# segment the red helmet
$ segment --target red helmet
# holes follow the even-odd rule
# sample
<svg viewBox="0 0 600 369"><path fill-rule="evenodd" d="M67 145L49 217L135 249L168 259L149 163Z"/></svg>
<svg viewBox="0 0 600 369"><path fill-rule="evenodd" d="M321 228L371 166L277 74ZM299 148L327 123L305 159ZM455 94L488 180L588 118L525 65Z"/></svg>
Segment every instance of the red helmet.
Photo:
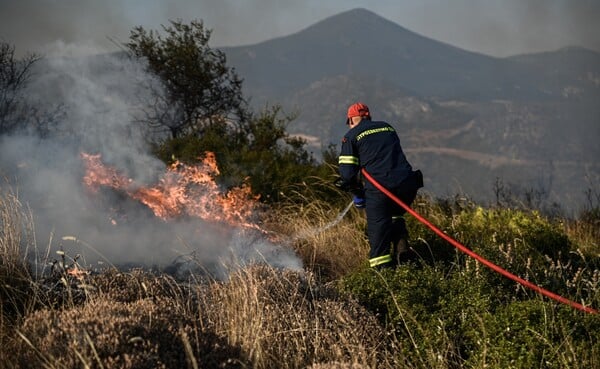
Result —
<svg viewBox="0 0 600 369"><path fill-rule="evenodd" d="M368 106L360 102L356 102L358 103L352 104L349 108L348 107L346 124L349 124L350 120L350 118L357 116L365 117L369 117L370 115Z"/></svg>

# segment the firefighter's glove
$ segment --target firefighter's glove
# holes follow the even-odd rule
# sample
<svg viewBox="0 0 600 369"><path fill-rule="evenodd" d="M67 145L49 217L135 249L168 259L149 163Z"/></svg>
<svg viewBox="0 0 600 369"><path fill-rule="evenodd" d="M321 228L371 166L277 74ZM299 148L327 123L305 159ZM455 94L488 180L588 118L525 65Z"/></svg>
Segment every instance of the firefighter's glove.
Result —
<svg viewBox="0 0 600 369"><path fill-rule="evenodd" d="M354 206L358 209L364 209L366 205L366 201L365 198L357 195L353 195L353 200Z"/></svg>
<svg viewBox="0 0 600 369"><path fill-rule="evenodd" d="M348 183L341 177L339 177L333 182L334 186L343 191L347 191L349 186L348 187Z"/></svg>
<svg viewBox="0 0 600 369"><path fill-rule="evenodd" d="M346 192L351 192L353 193L357 191L363 191L363 188L361 184L357 182L353 181L348 181L344 180L341 176L334 181L334 186L338 188L340 190ZM363 197L365 196L360 196Z"/></svg>

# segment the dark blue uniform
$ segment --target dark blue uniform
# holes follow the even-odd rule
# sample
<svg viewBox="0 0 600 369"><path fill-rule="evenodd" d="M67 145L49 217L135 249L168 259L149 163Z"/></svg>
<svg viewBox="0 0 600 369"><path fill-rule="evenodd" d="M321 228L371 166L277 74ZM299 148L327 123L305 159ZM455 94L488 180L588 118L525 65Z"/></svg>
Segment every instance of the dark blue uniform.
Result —
<svg viewBox="0 0 600 369"><path fill-rule="evenodd" d="M414 200L419 186L418 181L401 147L399 138L393 127L386 122L363 119L358 125L348 131L342 141L341 153L339 157L339 169L341 177L346 184L352 184L359 183L359 172L362 167L379 183L397 196L406 204L410 206ZM393 264L392 255L392 245L396 244L400 238L407 238L408 234L402 215L406 212L401 207L367 181L365 185L366 210L367 214L367 232L371 248L369 259L371 267Z"/></svg>

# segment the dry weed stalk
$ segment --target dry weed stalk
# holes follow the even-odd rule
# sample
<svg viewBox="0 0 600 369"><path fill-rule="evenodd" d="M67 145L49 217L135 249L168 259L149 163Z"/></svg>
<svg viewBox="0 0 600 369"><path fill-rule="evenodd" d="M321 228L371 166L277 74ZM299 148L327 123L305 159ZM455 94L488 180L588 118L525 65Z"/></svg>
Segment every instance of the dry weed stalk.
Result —
<svg viewBox="0 0 600 369"><path fill-rule="evenodd" d="M0 190L0 276L4 277L9 276L17 276L30 278L28 266L24 256L27 252L28 248L33 245L33 222L31 216L23 211L22 206L18 198L12 192Z"/></svg>
<svg viewBox="0 0 600 369"><path fill-rule="evenodd" d="M28 247L32 245L33 237L31 216L23 211L21 203L15 194L9 189L0 189L0 327L3 334L7 332L14 323L28 312L33 304L34 298L32 279L25 256ZM5 353L0 350L0 357ZM1 341L5 337L0 337Z"/></svg>
<svg viewBox="0 0 600 369"><path fill-rule="evenodd" d="M597 220L592 222L588 221L576 220L578 221L567 221L564 225L565 232L569 238L575 242L579 247L579 252L592 257L600 257L600 221Z"/></svg>
<svg viewBox="0 0 600 369"><path fill-rule="evenodd" d="M0 348L0 362L5 363L9 361L12 353L5 349L13 338L14 328L24 316L33 310L36 294L28 264L24 256L28 248L33 242L33 223L29 214L23 211L21 203L15 194L8 188L0 188Z"/></svg>

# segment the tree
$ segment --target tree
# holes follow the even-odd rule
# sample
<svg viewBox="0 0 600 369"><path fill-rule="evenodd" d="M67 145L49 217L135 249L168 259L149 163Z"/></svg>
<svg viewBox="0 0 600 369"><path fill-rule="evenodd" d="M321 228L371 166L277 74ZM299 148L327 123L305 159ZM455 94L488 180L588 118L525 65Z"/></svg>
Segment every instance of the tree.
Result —
<svg viewBox="0 0 600 369"><path fill-rule="evenodd" d="M156 31L147 31L141 26L135 28L131 33L129 42L125 44L133 56L145 60L149 71L159 79L163 91L154 94L155 99L145 121L153 128L159 131L166 131L173 139L189 134L202 135L208 126L223 122L225 116L227 122L243 121L246 117L245 103L241 91L242 81L233 69L227 66L225 54L208 46L211 31L205 29L201 21L193 21L189 24L185 24L180 21L170 21L170 26L162 26L166 34L164 38Z"/></svg>
<svg viewBox="0 0 600 369"><path fill-rule="evenodd" d="M5 42L0 42L0 134L10 133L16 131L20 126L20 122L25 121L24 116L27 109L23 92L31 75L31 71L33 64L41 58L37 55L31 54L21 59L15 57L15 47Z"/></svg>
<svg viewBox="0 0 600 369"><path fill-rule="evenodd" d="M292 137L286 132L286 125L294 117L281 115L281 107L267 107L257 116L247 107L241 92L242 82L233 69L227 66L225 54L208 46L210 31L204 29L202 21L194 21L189 24L171 21L168 27L162 26L166 36L138 27L133 30L127 47L133 56L146 61L148 70L160 83L160 90L152 88L154 99L145 120L150 127L167 133L170 137L157 141L156 152L163 161L168 162L174 158L184 162L193 163L208 150L216 154L220 172L219 182L226 187L237 186L247 181L255 193L260 194L263 201L274 202L293 185L304 181L309 177L322 174L323 169L305 149L306 142L300 138Z"/></svg>
<svg viewBox="0 0 600 369"><path fill-rule="evenodd" d="M238 130L229 130L226 125L214 125L207 129L201 137L193 135L166 140L157 150L157 154L163 161L168 162L173 158L188 163L195 163L204 152L209 151L216 154L220 172L219 183L227 187L238 186L247 182L256 194L260 194L262 201L269 203L280 201L282 196L288 196L296 184L309 182L318 178L327 178L332 172L327 164L319 164L305 148L306 140L292 136L286 132L285 127L294 117L283 115L280 106L267 107L258 114L250 114L248 118Z"/></svg>

